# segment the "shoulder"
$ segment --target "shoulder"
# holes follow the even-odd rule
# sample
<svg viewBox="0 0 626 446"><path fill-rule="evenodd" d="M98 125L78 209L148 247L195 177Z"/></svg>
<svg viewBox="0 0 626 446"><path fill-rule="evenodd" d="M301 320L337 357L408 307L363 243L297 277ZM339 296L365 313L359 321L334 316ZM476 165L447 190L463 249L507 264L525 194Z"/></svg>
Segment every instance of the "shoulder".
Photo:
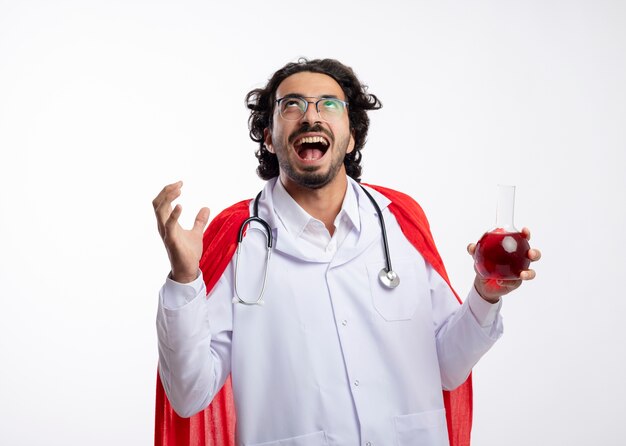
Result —
<svg viewBox="0 0 626 446"><path fill-rule="evenodd" d="M221 212L213 219L204 233L203 242L203 253L199 263L200 268L202 271L207 290L211 291L225 270L233 255L236 249L238 233L242 222L249 216L249 206L250 200L245 200L232 205Z"/></svg>
<svg viewBox="0 0 626 446"><path fill-rule="evenodd" d="M372 188L386 197L391 201L389 208L392 213L397 216L398 213L404 214L412 220L416 220L428 227L428 224L426 216L422 208L417 201L407 194L387 187L364 183L363 185Z"/></svg>
<svg viewBox="0 0 626 446"><path fill-rule="evenodd" d="M449 283L448 277L442 260L437 250L430 228L429 224L424 212L419 204L412 198L408 195L391 189L372 185L367 185L388 198L391 202L388 207L390 211L396 219L403 233L407 239L422 255L427 262L431 264L436 271Z"/></svg>
<svg viewBox="0 0 626 446"><path fill-rule="evenodd" d="M212 220L211 225L223 225L230 221L235 220L243 219L247 218L249 213L249 209L250 199L246 199L234 204L220 212L216 217Z"/></svg>
<svg viewBox="0 0 626 446"><path fill-rule="evenodd" d="M204 234L205 241L214 239L217 234L223 234L233 232L237 232L241 224L249 215L249 207L250 199L246 200L243 200L223 210L217 216L213 218Z"/></svg>

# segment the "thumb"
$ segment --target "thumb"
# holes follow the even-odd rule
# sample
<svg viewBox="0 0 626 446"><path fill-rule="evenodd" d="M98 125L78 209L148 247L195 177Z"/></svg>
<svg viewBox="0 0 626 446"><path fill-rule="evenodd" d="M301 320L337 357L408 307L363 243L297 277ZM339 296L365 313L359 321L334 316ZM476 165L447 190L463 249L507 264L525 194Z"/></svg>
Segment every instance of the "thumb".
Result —
<svg viewBox="0 0 626 446"><path fill-rule="evenodd" d="M195 219L194 224L192 230L197 231L203 232L207 224L209 218L210 212L209 208L203 207L198 213Z"/></svg>

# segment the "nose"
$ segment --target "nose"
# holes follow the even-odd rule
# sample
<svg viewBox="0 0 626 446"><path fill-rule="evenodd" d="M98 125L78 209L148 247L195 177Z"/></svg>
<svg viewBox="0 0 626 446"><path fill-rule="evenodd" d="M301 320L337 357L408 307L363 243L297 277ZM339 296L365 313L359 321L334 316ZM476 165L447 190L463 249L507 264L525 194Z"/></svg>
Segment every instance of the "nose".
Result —
<svg viewBox="0 0 626 446"><path fill-rule="evenodd" d="M322 121L317 111L316 103L314 102L309 102L308 105L306 112L304 114L301 119L302 122L315 123L320 122Z"/></svg>

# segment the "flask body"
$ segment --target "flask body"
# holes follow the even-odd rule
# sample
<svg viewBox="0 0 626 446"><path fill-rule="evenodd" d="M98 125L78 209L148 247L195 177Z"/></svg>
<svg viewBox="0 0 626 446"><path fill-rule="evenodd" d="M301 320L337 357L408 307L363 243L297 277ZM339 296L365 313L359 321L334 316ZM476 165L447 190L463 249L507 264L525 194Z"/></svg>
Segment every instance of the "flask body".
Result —
<svg viewBox="0 0 626 446"><path fill-rule="evenodd" d="M513 224L514 212L515 186L507 186L499 185L495 228L484 234L478 242L474 255L476 269L479 275L488 279L511 280L518 279L522 271L528 269L530 262L527 254L530 246L524 234L517 230Z"/></svg>
<svg viewBox="0 0 626 446"><path fill-rule="evenodd" d="M484 278L504 280L511 280L518 279L522 271L528 269L530 262L527 255L530 246L527 240L521 232L510 232L497 228L484 234L478 242L474 256L477 272Z"/></svg>

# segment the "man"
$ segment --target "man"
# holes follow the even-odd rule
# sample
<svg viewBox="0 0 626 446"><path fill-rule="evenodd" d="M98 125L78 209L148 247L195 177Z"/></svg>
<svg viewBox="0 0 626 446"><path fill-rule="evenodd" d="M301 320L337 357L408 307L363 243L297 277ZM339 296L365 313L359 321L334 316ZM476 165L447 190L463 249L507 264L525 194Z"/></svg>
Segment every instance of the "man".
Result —
<svg viewBox="0 0 626 446"><path fill-rule="evenodd" d="M277 71L265 87L248 93L251 138L258 142L259 176L269 181L256 201L239 203L216 218L202 238L209 214L207 207L199 211L192 230L183 230L177 222L182 208L171 204L181 193L182 182L167 185L153 201L159 229L171 262L171 273L160 293L157 322L159 342L159 376L173 409L182 417L190 417L211 403L230 374L237 417L236 445L468 445L471 419L471 368L501 335L500 297L536 275L532 270L523 271L519 280L494 283L478 278L461 306L450 286L420 207L407 196L385 188L360 186L360 158L368 127L367 110L380 109L380 102L361 85L351 69L333 60L300 60ZM248 225L241 253L232 256L239 226L249 214L256 214L267 222L273 241L271 258L266 262L267 241L262 222ZM167 431L183 421L168 419L157 404L157 444L180 444ZM184 444L207 444L226 440L195 440L191 437L218 438L187 425ZM393 274L387 274L387 249L393 254ZM539 260L540 252L532 249L528 253L530 260ZM382 224L386 227L387 248L383 247ZM459 398L451 390L462 386Z"/></svg>

